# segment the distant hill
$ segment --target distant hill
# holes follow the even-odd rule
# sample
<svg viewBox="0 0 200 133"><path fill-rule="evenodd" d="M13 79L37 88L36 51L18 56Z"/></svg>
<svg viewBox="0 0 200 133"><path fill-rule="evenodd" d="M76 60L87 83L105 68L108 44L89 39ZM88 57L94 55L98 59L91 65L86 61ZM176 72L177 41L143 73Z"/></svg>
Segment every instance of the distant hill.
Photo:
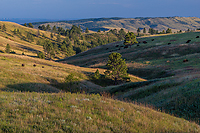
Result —
<svg viewBox="0 0 200 133"><path fill-rule="evenodd" d="M117 18L93 18L89 19L73 20L66 21L48 22L41 22L33 23L34 27L36 28L40 25L45 25L49 24L52 28L55 24L58 27L69 28L67 29L71 28L72 25L80 25L80 26L84 31L88 26L89 30L96 31L100 29L105 31L116 28L116 29L123 28L130 31L135 31L139 28L141 29L145 28L149 29L150 28L155 28L153 29L160 31L168 29L166 28L171 28L173 32L176 32L178 30L182 30L195 29L200 28L200 18L194 17L166 17L146 18L141 17L137 18L119 18L115 17Z"/></svg>

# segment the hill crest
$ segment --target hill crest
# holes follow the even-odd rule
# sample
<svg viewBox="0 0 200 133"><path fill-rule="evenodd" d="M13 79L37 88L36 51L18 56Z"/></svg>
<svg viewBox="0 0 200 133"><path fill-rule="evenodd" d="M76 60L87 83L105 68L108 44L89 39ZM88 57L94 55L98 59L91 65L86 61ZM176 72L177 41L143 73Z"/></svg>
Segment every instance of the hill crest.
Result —
<svg viewBox="0 0 200 133"><path fill-rule="evenodd" d="M52 27L54 26L61 27L69 29L72 25L80 25L80 26L84 31L88 26L89 30L96 31L100 29L103 30L108 30L116 28L116 29L121 28L123 28L127 30L136 32L139 27L140 29L147 28L145 29L153 28L159 31L165 30L168 28L170 28L175 32L179 30L185 30L192 29L192 30L196 29L200 27L200 18L194 17L179 17L175 16L177 17L158 17L152 18L148 17L144 18L143 17L131 18L120 18L116 17L112 18L93 18L89 19L71 20L67 21L47 22L41 22L33 23L34 27L38 27L40 25L48 25L48 24Z"/></svg>

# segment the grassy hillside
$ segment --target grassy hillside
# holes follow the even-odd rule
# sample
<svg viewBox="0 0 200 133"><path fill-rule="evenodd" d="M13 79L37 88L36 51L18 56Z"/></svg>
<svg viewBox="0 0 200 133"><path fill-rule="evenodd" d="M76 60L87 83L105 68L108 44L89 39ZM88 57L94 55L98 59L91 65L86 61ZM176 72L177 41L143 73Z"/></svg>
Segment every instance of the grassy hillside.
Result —
<svg viewBox="0 0 200 133"><path fill-rule="evenodd" d="M36 29L32 29L30 28L24 27L15 23L9 22L0 22L0 24L1 28L4 24L6 27L6 31L2 32L1 30L0 35L0 50L3 51L4 51L7 44L10 44L11 48L11 50L13 50L18 54L22 54L22 52L23 52L28 55L32 56L36 56L36 52L39 51L43 51L43 50L42 46L35 45L35 44L33 41L32 43L27 41L25 38L27 32L30 32L36 35L37 31ZM15 30L13 29L19 29L19 31L21 35L14 35L13 31ZM47 33L45 32L43 32L46 37L47 35Z"/></svg>
<svg viewBox="0 0 200 133"><path fill-rule="evenodd" d="M196 36L200 34L197 32L181 34L175 34L164 36L154 36L147 38L138 38L140 45L125 49L122 47L124 42L117 42L99 46L71 57L64 59L59 62L35 58L38 51L43 51L42 46L36 45L36 41L40 39L47 39L56 42L56 37L50 39L50 32L44 31L40 31L41 36L37 36L38 30L25 27L13 23L5 22L0 22L1 27L4 23L7 27L6 31L0 32L0 107L0 132L83 132L87 131L92 132L200 132L199 125L182 119L184 118L199 123L199 97L200 93L199 88L199 47L200 41ZM132 82L116 86L101 87L102 81L97 83L92 80L91 76L98 68L101 75L103 75L106 62L109 54L116 51L122 54L122 57L126 59L129 71ZM144 103L162 111L162 112L147 108L142 105L125 102L102 97L98 94L107 95L112 95L116 99L125 100L123 99L131 100L137 103ZM10 54L4 53L5 47L8 42L11 46L11 49L15 51L15 54ZM31 33L34 37L34 41L27 40L26 33ZM164 113L163 110L170 114L183 118L177 118ZM77 94L65 93L65 92L78 92ZM19 33L14 33L14 29L18 29ZM190 43L185 43L188 39L192 39ZM147 44L143 44L142 41L147 41ZM79 92L89 93L87 94L80 94ZM184 58L189 61L183 62ZM64 35L60 37L64 40ZM23 51L26 55L21 55ZM61 54L60 57L65 56ZM91 94L96 93L97 95Z"/></svg>
<svg viewBox="0 0 200 133"><path fill-rule="evenodd" d="M83 132L87 131L94 132L185 132L199 132L199 126L193 122L189 122L183 119L178 118L147 108L142 105L138 105L119 101L103 97L99 95L88 95L77 93L63 93L72 90L72 92L80 91L93 92L99 92L103 91L101 87L88 81L87 73L92 73L96 71L96 69L88 68L83 68L76 66L45 60L20 55L6 54L0 54L0 107L1 105L0 114L0 132ZM73 73L77 79L76 83L70 86L64 83L65 77L72 73ZM104 69L99 69L101 74ZM22 64L26 65L23 68Z"/></svg>
<svg viewBox="0 0 200 133"><path fill-rule="evenodd" d="M199 87L200 89L200 79L199 72L195 72L197 73L191 73L178 76L177 76L163 80L152 80L139 83L131 83L117 86L109 87L104 88L105 91L112 94L115 98L123 100L123 99L127 99L141 103L151 105L157 108L162 111L170 114L174 114L175 116L182 117L189 120L196 121L198 124L200 121L199 109L200 105L199 100L200 92Z"/></svg>
<svg viewBox="0 0 200 133"><path fill-rule="evenodd" d="M200 117L198 113L200 107L199 100L200 92L199 88L200 58L200 53L199 49L200 39L195 37L200 36L200 32L190 32L192 33L175 34L164 36L157 36L145 38L138 38L139 43L140 42L139 46L135 45L130 48L125 49L121 47L120 51L118 47L123 46L123 42L113 43L95 48L85 52L61 61L63 62L73 64L86 67L97 68L105 68L105 63L106 65L108 55L114 52L121 53L123 58L126 59L127 64L129 69L128 72L148 80L143 82L131 83L115 86L111 86L101 89L100 92L103 90L112 95L116 98L121 99L128 99L142 103L149 104L166 112L190 120L200 121ZM147 41L147 44L143 44L142 41ZM187 40L191 40L191 42L186 44ZM185 58L189 61L184 62ZM117 47L115 46L120 45Z"/></svg>
<svg viewBox="0 0 200 133"><path fill-rule="evenodd" d="M153 110L142 106L142 105L139 106L131 103L127 103L123 102L102 97L98 95L73 94L69 93L47 94L48 93L32 93L0 92L1 105L0 116L0 131L3 132L196 132L196 133L200 131L199 125L189 122L183 119L178 118L159 112Z"/></svg>
<svg viewBox="0 0 200 133"><path fill-rule="evenodd" d="M101 87L92 83L88 81L88 77L83 73L91 73L96 71L96 69L91 69L76 67L72 65L65 65L60 63L56 63L52 61L45 60L34 58L32 58L27 56L8 54L0 54L0 69L1 67L0 76L0 86L1 90L12 91L19 91L42 92L51 92L70 91L74 92L82 90L83 91L97 90L101 88ZM74 79L78 79L75 81L71 81L75 83L71 85L65 83L65 79L70 73L74 74ZM22 64L26 65L23 68ZM35 67L33 66L35 63Z"/></svg>
<svg viewBox="0 0 200 133"><path fill-rule="evenodd" d="M39 30L22 26L18 24L10 22L1 22L0 20L0 52L4 52L7 44L11 45L11 50L15 52L17 54L25 54L29 56L36 57L38 52L42 52L47 54L47 51L42 48L46 45L45 43L49 42L52 44L53 50L51 58L55 60L64 58L67 56L75 55L76 54L87 50L97 46L106 44L109 42L113 42L119 40L123 40L119 37L111 33L93 33L87 34L81 33L80 29L76 29L79 27L74 27L66 34L65 30L58 30L50 32L50 31ZM2 29L5 24L5 30Z"/></svg>
<svg viewBox="0 0 200 133"><path fill-rule="evenodd" d="M42 23L42 22L37 23L33 23L34 26L37 27L44 24L47 25L49 24L52 28L55 24L58 27L68 28L68 29L73 25L80 25L80 26L84 31L88 26L89 30L96 31L100 30L99 29L103 31L104 30L116 29L120 29L123 28L127 30L136 32L138 28L142 28L140 29L147 28L145 29L153 28L160 31L165 30L168 28L171 28L173 32L180 31L178 30L183 30L185 31L189 29L195 29L200 28L200 18L192 17L161 17L156 18L100 18L76 20L66 21L50 22L46 22Z"/></svg>
<svg viewBox="0 0 200 133"><path fill-rule="evenodd" d="M188 33L178 34L174 34L163 36L156 36L150 37L138 38L138 42L142 42L138 45L140 46L134 45L130 48L124 48L123 42L118 42L105 45L101 46L95 48L71 57L65 59L60 61L67 63L85 67L89 67L94 68L96 67L101 68L106 68L105 66L108 59L108 55L113 52L117 52L122 54L122 58L126 60L128 68L129 68L128 72L134 75L147 79L151 79L170 76L176 74L183 73L189 71L192 71L198 70L200 64L198 63L199 58L197 58L199 55L199 47L200 39L195 37L200 35L200 32L192 32ZM190 43L186 43L188 39L192 41ZM184 63L183 60L188 59L189 61ZM147 41L147 44L143 44L142 41ZM180 71L185 69L186 71ZM189 66L191 69L189 70ZM154 39L154 41L151 40Z"/></svg>

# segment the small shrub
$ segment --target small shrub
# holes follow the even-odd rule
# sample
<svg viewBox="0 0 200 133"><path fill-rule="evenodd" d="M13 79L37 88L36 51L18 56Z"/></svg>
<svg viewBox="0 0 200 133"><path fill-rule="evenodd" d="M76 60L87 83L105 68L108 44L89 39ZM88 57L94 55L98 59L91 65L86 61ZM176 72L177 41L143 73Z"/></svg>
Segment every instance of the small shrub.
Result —
<svg viewBox="0 0 200 133"><path fill-rule="evenodd" d="M43 59L45 59L45 56L43 52L38 52L40 53L37 53L38 58Z"/></svg>
<svg viewBox="0 0 200 133"><path fill-rule="evenodd" d="M14 51L9 52L12 54L16 54L16 52Z"/></svg>
<svg viewBox="0 0 200 133"><path fill-rule="evenodd" d="M76 76L72 73L70 74L65 78L65 82L68 88L69 87L70 88L70 92L72 92L72 90L71 89L74 84L78 84L77 80L78 82L78 79L73 76Z"/></svg>

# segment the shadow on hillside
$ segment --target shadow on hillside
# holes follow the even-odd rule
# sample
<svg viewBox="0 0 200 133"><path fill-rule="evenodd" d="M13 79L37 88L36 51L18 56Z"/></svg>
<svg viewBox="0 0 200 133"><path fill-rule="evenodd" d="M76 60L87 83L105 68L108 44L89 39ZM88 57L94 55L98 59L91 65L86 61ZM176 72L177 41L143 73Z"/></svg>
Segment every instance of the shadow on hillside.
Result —
<svg viewBox="0 0 200 133"><path fill-rule="evenodd" d="M58 89L52 86L46 84L38 83L19 83L21 84L17 84L7 85L6 88L3 88L0 90L5 91L14 91L19 92L17 91L24 92L34 92L49 93L57 93L61 91L61 90Z"/></svg>
<svg viewBox="0 0 200 133"><path fill-rule="evenodd" d="M45 77L46 81L48 82L47 84L41 83L28 83L10 84L8 85L4 88L0 88L1 91L16 92L30 92L47 93L51 93L68 92L75 93L80 92L84 92L88 93L96 89L95 84L93 85L88 85L86 82L82 81L73 81L65 83L66 82L60 82L55 79L49 78L50 77Z"/></svg>
<svg viewBox="0 0 200 133"><path fill-rule="evenodd" d="M128 73L132 74L139 77L150 80L151 79L163 78L172 76L175 75L171 73L166 71L167 70L163 70L158 68L149 68L151 69L147 68L133 68L129 67L128 69Z"/></svg>

